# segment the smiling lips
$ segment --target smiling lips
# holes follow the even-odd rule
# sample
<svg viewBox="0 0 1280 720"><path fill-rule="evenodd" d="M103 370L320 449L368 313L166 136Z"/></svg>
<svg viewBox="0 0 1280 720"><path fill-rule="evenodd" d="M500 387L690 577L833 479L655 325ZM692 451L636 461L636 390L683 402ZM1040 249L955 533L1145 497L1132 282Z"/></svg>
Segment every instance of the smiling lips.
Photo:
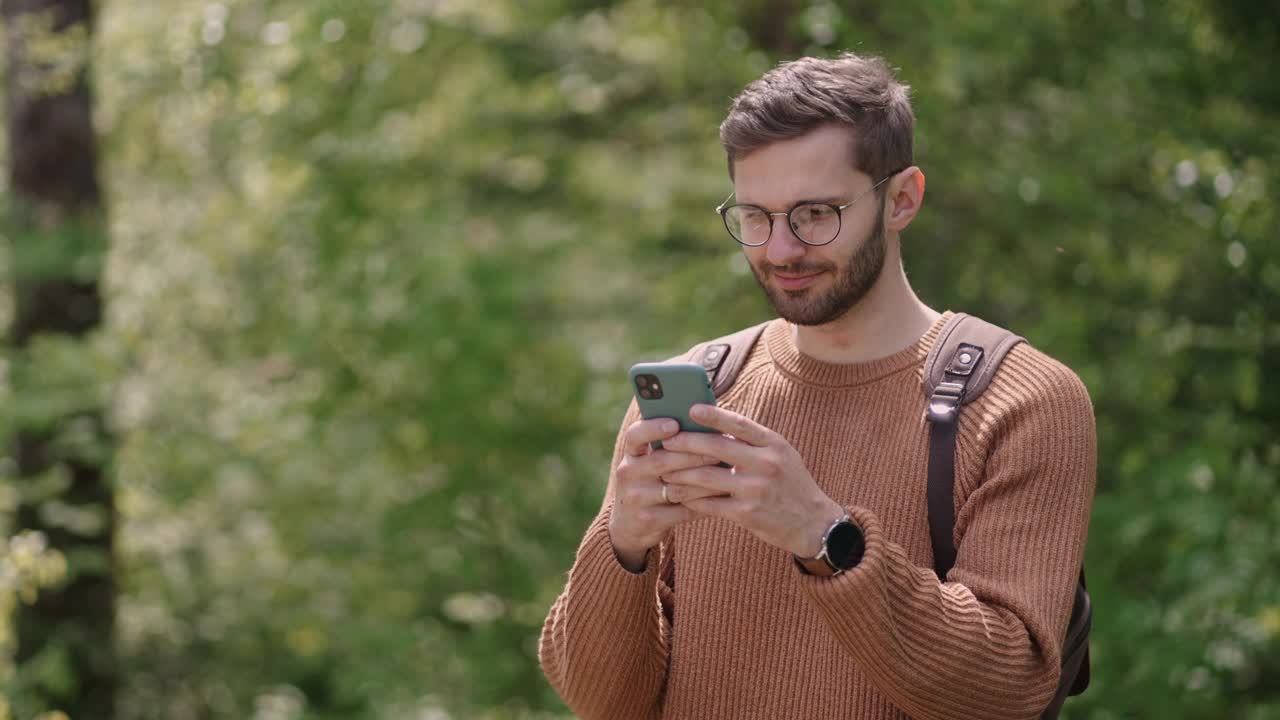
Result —
<svg viewBox="0 0 1280 720"><path fill-rule="evenodd" d="M806 287L820 276L823 272L819 272L805 275L786 275L778 273L773 274L782 288L789 290L797 290Z"/></svg>

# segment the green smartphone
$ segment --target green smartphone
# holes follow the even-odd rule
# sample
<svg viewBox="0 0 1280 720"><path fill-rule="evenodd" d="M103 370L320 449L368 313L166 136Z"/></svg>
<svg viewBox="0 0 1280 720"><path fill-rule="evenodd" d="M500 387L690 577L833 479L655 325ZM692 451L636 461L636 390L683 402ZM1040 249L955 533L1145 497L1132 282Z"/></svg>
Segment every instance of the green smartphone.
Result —
<svg viewBox="0 0 1280 720"><path fill-rule="evenodd" d="M692 363L639 363L630 368L629 377L642 417L646 419L659 418L674 418L679 424L681 431L704 432L719 432L714 429L695 422L689 417L689 409L697 403L715 405L715 397L706 370L700 365ZM654 449L662 449L661 441L655 441L652 445Z"/></svg>

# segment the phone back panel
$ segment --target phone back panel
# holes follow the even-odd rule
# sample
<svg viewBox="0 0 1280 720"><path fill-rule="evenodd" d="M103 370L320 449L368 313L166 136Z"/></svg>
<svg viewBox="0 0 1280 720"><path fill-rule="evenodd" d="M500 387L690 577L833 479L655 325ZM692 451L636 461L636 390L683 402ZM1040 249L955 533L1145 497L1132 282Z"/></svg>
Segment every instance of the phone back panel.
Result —
<svg viewBox="0 0 1280 720"><path fill-rule="evenodd" d="M629 374L632 390L642 416L646 419L657 418L672 418L677 420L682 431L719 432L689 419L688 411L692 405L700 403L715 405L715 397L705 369L700 365L692 363L640 363L631 367ZM663 396L657 399L641 397L635 383L636 376L642 374L654 375L658 377L662 387Z"/></svg>

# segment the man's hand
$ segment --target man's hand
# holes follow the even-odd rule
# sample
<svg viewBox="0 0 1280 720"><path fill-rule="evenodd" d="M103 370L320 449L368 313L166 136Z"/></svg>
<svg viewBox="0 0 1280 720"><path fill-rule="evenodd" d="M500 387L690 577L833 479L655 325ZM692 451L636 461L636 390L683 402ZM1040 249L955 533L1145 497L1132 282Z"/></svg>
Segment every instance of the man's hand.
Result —
<svg viewBox="0 0 1280 720"><path fill-rule="evenodd" d="M665 473L669 498L696 512L727 519L745 528L765 542L803 557L813 557L820 551L823 532L844 514L844 509L817 486L798 453L782 436L737 413L713 406L699 404L690 411L693 419L725 434L683 432L663 442L664 448L694 456L706 456L733 465L732 469L704 465Z"/></svg>
<svg viewBox="0 0 1280 720"><path fill-rule="evenodd" d="M694 512L678 504L678 498L668 492L669 503L663 496L663 476L679 471L719 463L718 459L666 449L665 441L679 432L677 421L670 419L638 420L625 431L623 457L615 473L615 497L609 523L609 535L615 551L625 568L636 573L644 567L647 551L659 543L672 527L698 517ZM719 491L685 487L680 499L696 499L716 495ZM650 443L664 440L664 450L652 450Z"/></svg>

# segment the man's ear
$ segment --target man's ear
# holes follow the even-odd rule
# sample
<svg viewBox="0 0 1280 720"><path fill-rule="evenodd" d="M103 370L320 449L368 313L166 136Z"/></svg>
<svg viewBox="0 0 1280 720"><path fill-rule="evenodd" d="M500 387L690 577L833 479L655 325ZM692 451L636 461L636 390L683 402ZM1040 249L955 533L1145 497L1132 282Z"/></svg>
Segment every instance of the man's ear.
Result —
<svg viewBox="0 0 1280 720"><path fill-rule="evenodd" d="M889 189L886 194L885 227L888 232L900 232L908 226L919 211L923 200L925 189L925 175L918 167L912 166L897 174L889 183Z"/></svg>

